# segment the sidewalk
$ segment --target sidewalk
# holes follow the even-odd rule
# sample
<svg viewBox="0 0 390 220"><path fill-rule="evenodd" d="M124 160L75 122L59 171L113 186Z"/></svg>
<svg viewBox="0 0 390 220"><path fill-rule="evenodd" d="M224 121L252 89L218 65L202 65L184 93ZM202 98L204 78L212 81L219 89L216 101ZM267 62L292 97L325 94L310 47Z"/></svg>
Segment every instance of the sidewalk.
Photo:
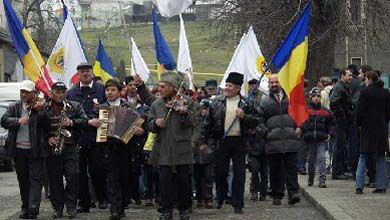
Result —
<svg viewBox="0 0 390 220"><path fill-rule="evenodd" d="M370 192L374 189L364 188L364 195L355 195L355 182L351 180L331 180L331 176L327 176L328 181L327 182L328 188L322 189L318 188L318 183L316 178L314 186L308 188L308 176L299 175L299 181L303 195L325 214L327 218L337 220L350 220L354 219L365 220L390 220L390 194L389 190L386 195L377 195Z"/></svg>

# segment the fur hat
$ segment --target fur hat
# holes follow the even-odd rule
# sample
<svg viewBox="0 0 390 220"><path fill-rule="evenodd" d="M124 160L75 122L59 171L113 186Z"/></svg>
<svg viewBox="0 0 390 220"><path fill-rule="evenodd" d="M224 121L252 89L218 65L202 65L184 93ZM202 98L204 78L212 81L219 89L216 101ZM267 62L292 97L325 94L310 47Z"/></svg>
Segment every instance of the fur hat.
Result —
<svg viewBox="0 0 390 220"><path fill-rule="evenodd" d="M163 73L162 72L160 82L165 82L170 84L177 89L178 89L181 87L185 88L183 89L188 89L189 87L189 81L188 79L183 73L179 72L172 71L168 71Z"/></svg>
<svg viewBox="0 0 390 220"><path fill-rule="evenodd" d="M244 76L240 73L235 72L231 72L230 74L229 72L229 75L226 80L226 83L230 83L240 86L242 86L243 82L243 80Z"/></svg>

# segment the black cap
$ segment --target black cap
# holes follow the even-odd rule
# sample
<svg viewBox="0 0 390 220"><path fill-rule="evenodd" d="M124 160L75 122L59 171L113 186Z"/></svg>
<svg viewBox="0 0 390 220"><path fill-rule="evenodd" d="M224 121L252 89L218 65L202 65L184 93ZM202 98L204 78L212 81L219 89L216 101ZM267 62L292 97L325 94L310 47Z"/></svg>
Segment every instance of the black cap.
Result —
<svg viewBox="0 0 390 220"><path fill-rule="evenodd" d="M55 82L52 86L52 90L61 90L61 89L65 90L67 89L66 85L62 82Z"/></svg>
<svg viewBox="0 0 390 220"><path fill-rule="evenodd" d="M230 83L240 86L242 86L243 82L243 78L244 78L243 74L242 74L235 72L231 72L226 80L226 83Z"/></svg>
<svg viewBox="0 0 390 220"><path fill-rule="evenodd" d="M211 79L212 80L207 80L205 83L205 87L217 87L218 85L218 84L217 80Z"/></svg>
<svg viewBox="0 0 390 220"><path fill-rule="evenodd" d="M78 70L81 69L93 69L93 66L90 64L86 62L81 62L77 67L76 69Z"/></svg>
<svg viewBox="0 0 390 220"><path fill-rule="evenodd" d="M253 79L249 81L248 84L250 85L254 85L258 83L258 80L257 79Z"/></svg>

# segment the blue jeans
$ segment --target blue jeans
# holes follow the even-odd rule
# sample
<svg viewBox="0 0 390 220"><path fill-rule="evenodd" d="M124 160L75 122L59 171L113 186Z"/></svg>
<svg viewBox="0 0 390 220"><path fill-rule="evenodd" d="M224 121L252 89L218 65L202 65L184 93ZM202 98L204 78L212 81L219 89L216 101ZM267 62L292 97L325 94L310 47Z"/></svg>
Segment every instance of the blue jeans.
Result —
<svg viewBox="0 0 390 220"><path fill-rule="evenodd" d="M365 180L366 162L370 159L375 159L376 161L376 188L379 189L386 189L387 184L386 183L386 171L385 158L385 154L383 153L379 154L375 153L361 153L359 159L358 165L356 173L356 188L358 188L363 189L364 187Z"/></svg>

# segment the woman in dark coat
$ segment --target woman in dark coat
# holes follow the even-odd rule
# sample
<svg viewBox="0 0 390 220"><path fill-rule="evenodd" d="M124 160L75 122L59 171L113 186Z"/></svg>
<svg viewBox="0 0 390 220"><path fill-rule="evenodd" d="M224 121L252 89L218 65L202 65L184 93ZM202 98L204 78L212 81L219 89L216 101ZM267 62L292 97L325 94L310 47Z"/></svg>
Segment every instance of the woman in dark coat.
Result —
<svg viewBox="0 0 390 220"><path fill-rule="evenodd" d="M362 194L363 192L366 165L366 161L371 158L376 160L376 189L372 193L385 193L386 189L385 152L389 151L388 134L388 125L390 118L390 95L389 91L385 90L376 72L367 72L366 88L361 91L357 109L357 123L360 127L361 131L361 137L360 154L356 176L356 194Z"/></svg>

